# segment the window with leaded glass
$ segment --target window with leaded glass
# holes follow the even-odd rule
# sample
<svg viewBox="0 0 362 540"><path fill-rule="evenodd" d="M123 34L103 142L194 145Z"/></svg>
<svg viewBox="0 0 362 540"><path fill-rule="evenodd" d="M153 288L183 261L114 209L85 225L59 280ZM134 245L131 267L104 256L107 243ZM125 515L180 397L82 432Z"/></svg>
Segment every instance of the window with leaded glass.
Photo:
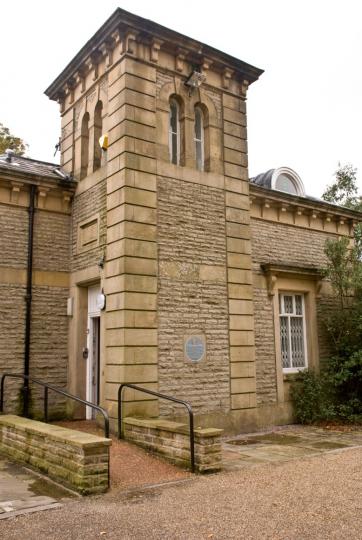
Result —
<svg viewBox="0 0 362 540"><path fill-rule="evenodd" d="M280 336L282 366L284 371L296 371L307 367L306 337L305 326L305 317L304 294L283 293L279 295Z"/></svg>
<svg viewBox="0 0 362 540"><path fill-rule="evenodd" d="M178 166L180 162L180 131L179 110L179 106L175 98L171 98L170 101L169 126L169 142L170 162Z"/></svg>

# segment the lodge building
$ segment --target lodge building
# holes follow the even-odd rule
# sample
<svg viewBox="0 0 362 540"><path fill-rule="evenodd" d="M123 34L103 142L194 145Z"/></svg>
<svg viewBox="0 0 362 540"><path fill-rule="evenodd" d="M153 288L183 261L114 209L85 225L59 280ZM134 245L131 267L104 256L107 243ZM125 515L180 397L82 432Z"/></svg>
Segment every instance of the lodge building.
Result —
<svg viewBox="0 0 362 540"><path fill-rule="evenodd" d="M46 90L46 95L59 103L61 116L61 166L17 156L10 152L0 157L0 291L0 371L23 372L29 262L29 211L34 193L34 214L32 235L30 374L105 407L114 421L117 417L117 390L121 382L129 382L192 402L199 425L219 427L233 431L293 421L289 395L290 380L299 369L317 368L329 352L319 314L324 304L330 303L332 291L322 274L326 238L351 237L360 214L307 196L298 174L286 166L248 179L246 101L249 84L255 83L263 71L211 47L118 8ZM129 389L126 394L126 414L177 417L181 409ZM91 417L91 410L76 409L67 413ZM17 383L13 383L13 407L17 407ZM34 390L32 407L36 410L40 398Z"/></svg>

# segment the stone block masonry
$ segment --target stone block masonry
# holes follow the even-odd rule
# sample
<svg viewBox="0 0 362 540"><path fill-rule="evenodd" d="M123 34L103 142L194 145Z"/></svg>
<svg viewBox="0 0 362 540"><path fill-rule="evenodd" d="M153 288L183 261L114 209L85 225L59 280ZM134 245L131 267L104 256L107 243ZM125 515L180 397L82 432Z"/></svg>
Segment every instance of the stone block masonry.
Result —
<svg viewBox="0 0 362 540"><path fill-rule="evenodd" d="M125 418L123 421L125 438L144 448L159 454L177 465L190 467L190 443L188 426L184 424L160 419L149 419ZM211 472L220 470L222 467L222 462L221 443L220 438L223 430L211 428L198 428L194 430L195 442L195 467L198 472Z"/></svg>
<svg viewBox="0 0 362 540"><path fill-rule="evenodd" d="M154 388L158 382L157 363L157 237L156 220L157 208L155 143L156 139L155 96L155 68L140 64L133 59L124 57L109 73L109 111L108 121L109 147L107 153L107 246L104 291L107 296L105 331L105 376L106 380L105 395L106 406L112 418L117 416L116 390L121 382L131 382ZM127 414L157 414L157 401L136 399L127 401L125 405Z"/></svg>
<svg viewBox="0 0 362 540"><path fill-rule="evenodd" d="M158 176L158 244L159 266L158 297L159 351L159 391L190 401L198 414L215 411L226 413L230 408L229 357L225 225L223 192L218 189ZM185 335L202 332L206 339L206 357L203 361L193 364L185 359L184 348ZM160 403L161 414L175 414L178 410L178 406L168 403Z"/></svg>
<svg viewBox="0 0 362 540"><path fill-rule="evenodd" d="M106 182L104 178L94 186L76 196L73 203L72 246L72 256L71 265L72 271L77 271L98 263L104 255L106 239ZM88 242L83 248L80 241L80 227L83 223L85 227L93 219L97 220L96 242Z"/></svg>
<svg viewBox="0 0 362 540"><path fill-rule="evenodd" d="M255 409L256 404L255 338L254 331L254 318L250 229L250 206L246 146L246 104L243 99L223 93L224 170L225 178L225 202L228 292L229 313L230 373L231 409L235 411L250 409Z"/></svg>
<svg viewBox="0 0 362 540"><path fill-rule="evenodd" d="M32 310L31 317L30 369L30 375L62 388L67 385L68 321L66 313L69 282L70 254L69 244L70 234L70 216L68 210L58 208L59 198L55 188L46 197L51 209L45 209L38 192L34 222ZM0 319L1 323L0 342L0 372L24 373L24 353L26 276L28 245L28 191L25 183L21 189L18 202L10 200L4 205L2 199L7 190L0 190L0 251L1 255L0 266ZM6 381L5 405L7 412L17 413L22 408L22 400L20 396L21 381L12 379ZM37 415L42 409L43 391L33 386L31 398L31 413ZM52 393L49 404L50 413L58 416L64 413L65 400ZM60 192L64 197L63 187ZM53 211L53 206L59 210Z"/></svg>
<svg viewBox="0 0 362 540"><path fill-rule="evenodd" d="M256 374L257 401L258 405L262 405L277 402L277 396L276 368L275 347L274 320L273 308L266 289L254 288L254 295L255 325L255 337L257 354L256 357Z"/></svg>
<svg viewBox="0 0 362 540"><path fill-rule="evenodd" d="M259 219L252 219L251 224L253 269L260 272L260 263L272 262L276 264L324 267L327 261L324 251L325 243L328 238L335 238L335 236L326 232L310 230L306 231L305 229L281 223L274 223L263 221ZM272 237L273 241L269 241Z"/></svg>
<svg viewBox="0 0 362 540"><path fill-rule="evenodd" d="M0 416L0 450L12 459L28 465L55 480L84 495L103 493L108 490L109 462L109 448L111 440L61 427L11 415Z"/></svg>

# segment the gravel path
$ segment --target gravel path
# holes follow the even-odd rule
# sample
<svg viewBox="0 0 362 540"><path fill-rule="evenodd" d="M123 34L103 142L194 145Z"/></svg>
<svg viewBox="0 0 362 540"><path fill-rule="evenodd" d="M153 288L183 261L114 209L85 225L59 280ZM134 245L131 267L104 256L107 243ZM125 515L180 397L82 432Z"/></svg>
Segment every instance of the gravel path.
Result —
<svg viewBox="0 0 362 540"><path fill-rule="evenodd" d="M28 540L84 540L100 538L109 539L171 539L194 540L209 539L284 540L335 539L362 540L362 448L345 450L283 463L259 465L249 469L203 477L199 476L168 487L148 489L125 493L117 489L102 497L83 499L64 504L62 509L14 518L0 524L1 538L21 540L25 535Z"/></svg>
<svg viewBox="0 0 362 540"><path fill-rule="evenodd" d="M110 465L111 483L112 487L119 487L125 489L143 486L146 484L151 484L178 480L190 477L191 473L175 466L160 458L132 444L111 435L112 440L112 444L110 448ZM103 437L103 430L97 426L91 421L64 421L60 422L55 422L56 425L96 434Z"/></svg>

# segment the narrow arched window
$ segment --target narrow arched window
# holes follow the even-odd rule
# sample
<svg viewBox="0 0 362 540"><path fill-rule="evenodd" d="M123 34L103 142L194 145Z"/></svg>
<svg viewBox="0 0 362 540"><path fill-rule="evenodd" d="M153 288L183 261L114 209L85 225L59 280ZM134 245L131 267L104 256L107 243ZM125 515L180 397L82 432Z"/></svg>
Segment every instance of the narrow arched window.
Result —
<svg viewBox="0 0 362 540"><path fill-rule="evenodd" d="M95 171L101 167L101 160L102 156L101 149L99 142L99 140L102 134L102 112L103 106L102 101L98 101L98 102L95 108L94 115L94 148L93 167L93 171Z"/></svg>
<svg viewBox="0 0 362 540"><path fill-rule="evenodd" d="M90 113L86 112L83 117L81 127L81 161L80 180L86 177L88 172L89 150L89 114Z"/></svg>
<svg viewBox="0 0 362 540"><path fill-rule="evenodd" d="M195 143L196 166L198 170L203 171L204 169L204 123L203 112L200 106L196 106L195 109L194 139Z"/></svg>
<svg viewBox="0 0 362 540"><path fill-rule="evenodd" d="M180 126L179 109L179 105L175 98L171 98L170 101L169 126L169 146L170 160L172 164L179 165L180 163Z"/></svg>

